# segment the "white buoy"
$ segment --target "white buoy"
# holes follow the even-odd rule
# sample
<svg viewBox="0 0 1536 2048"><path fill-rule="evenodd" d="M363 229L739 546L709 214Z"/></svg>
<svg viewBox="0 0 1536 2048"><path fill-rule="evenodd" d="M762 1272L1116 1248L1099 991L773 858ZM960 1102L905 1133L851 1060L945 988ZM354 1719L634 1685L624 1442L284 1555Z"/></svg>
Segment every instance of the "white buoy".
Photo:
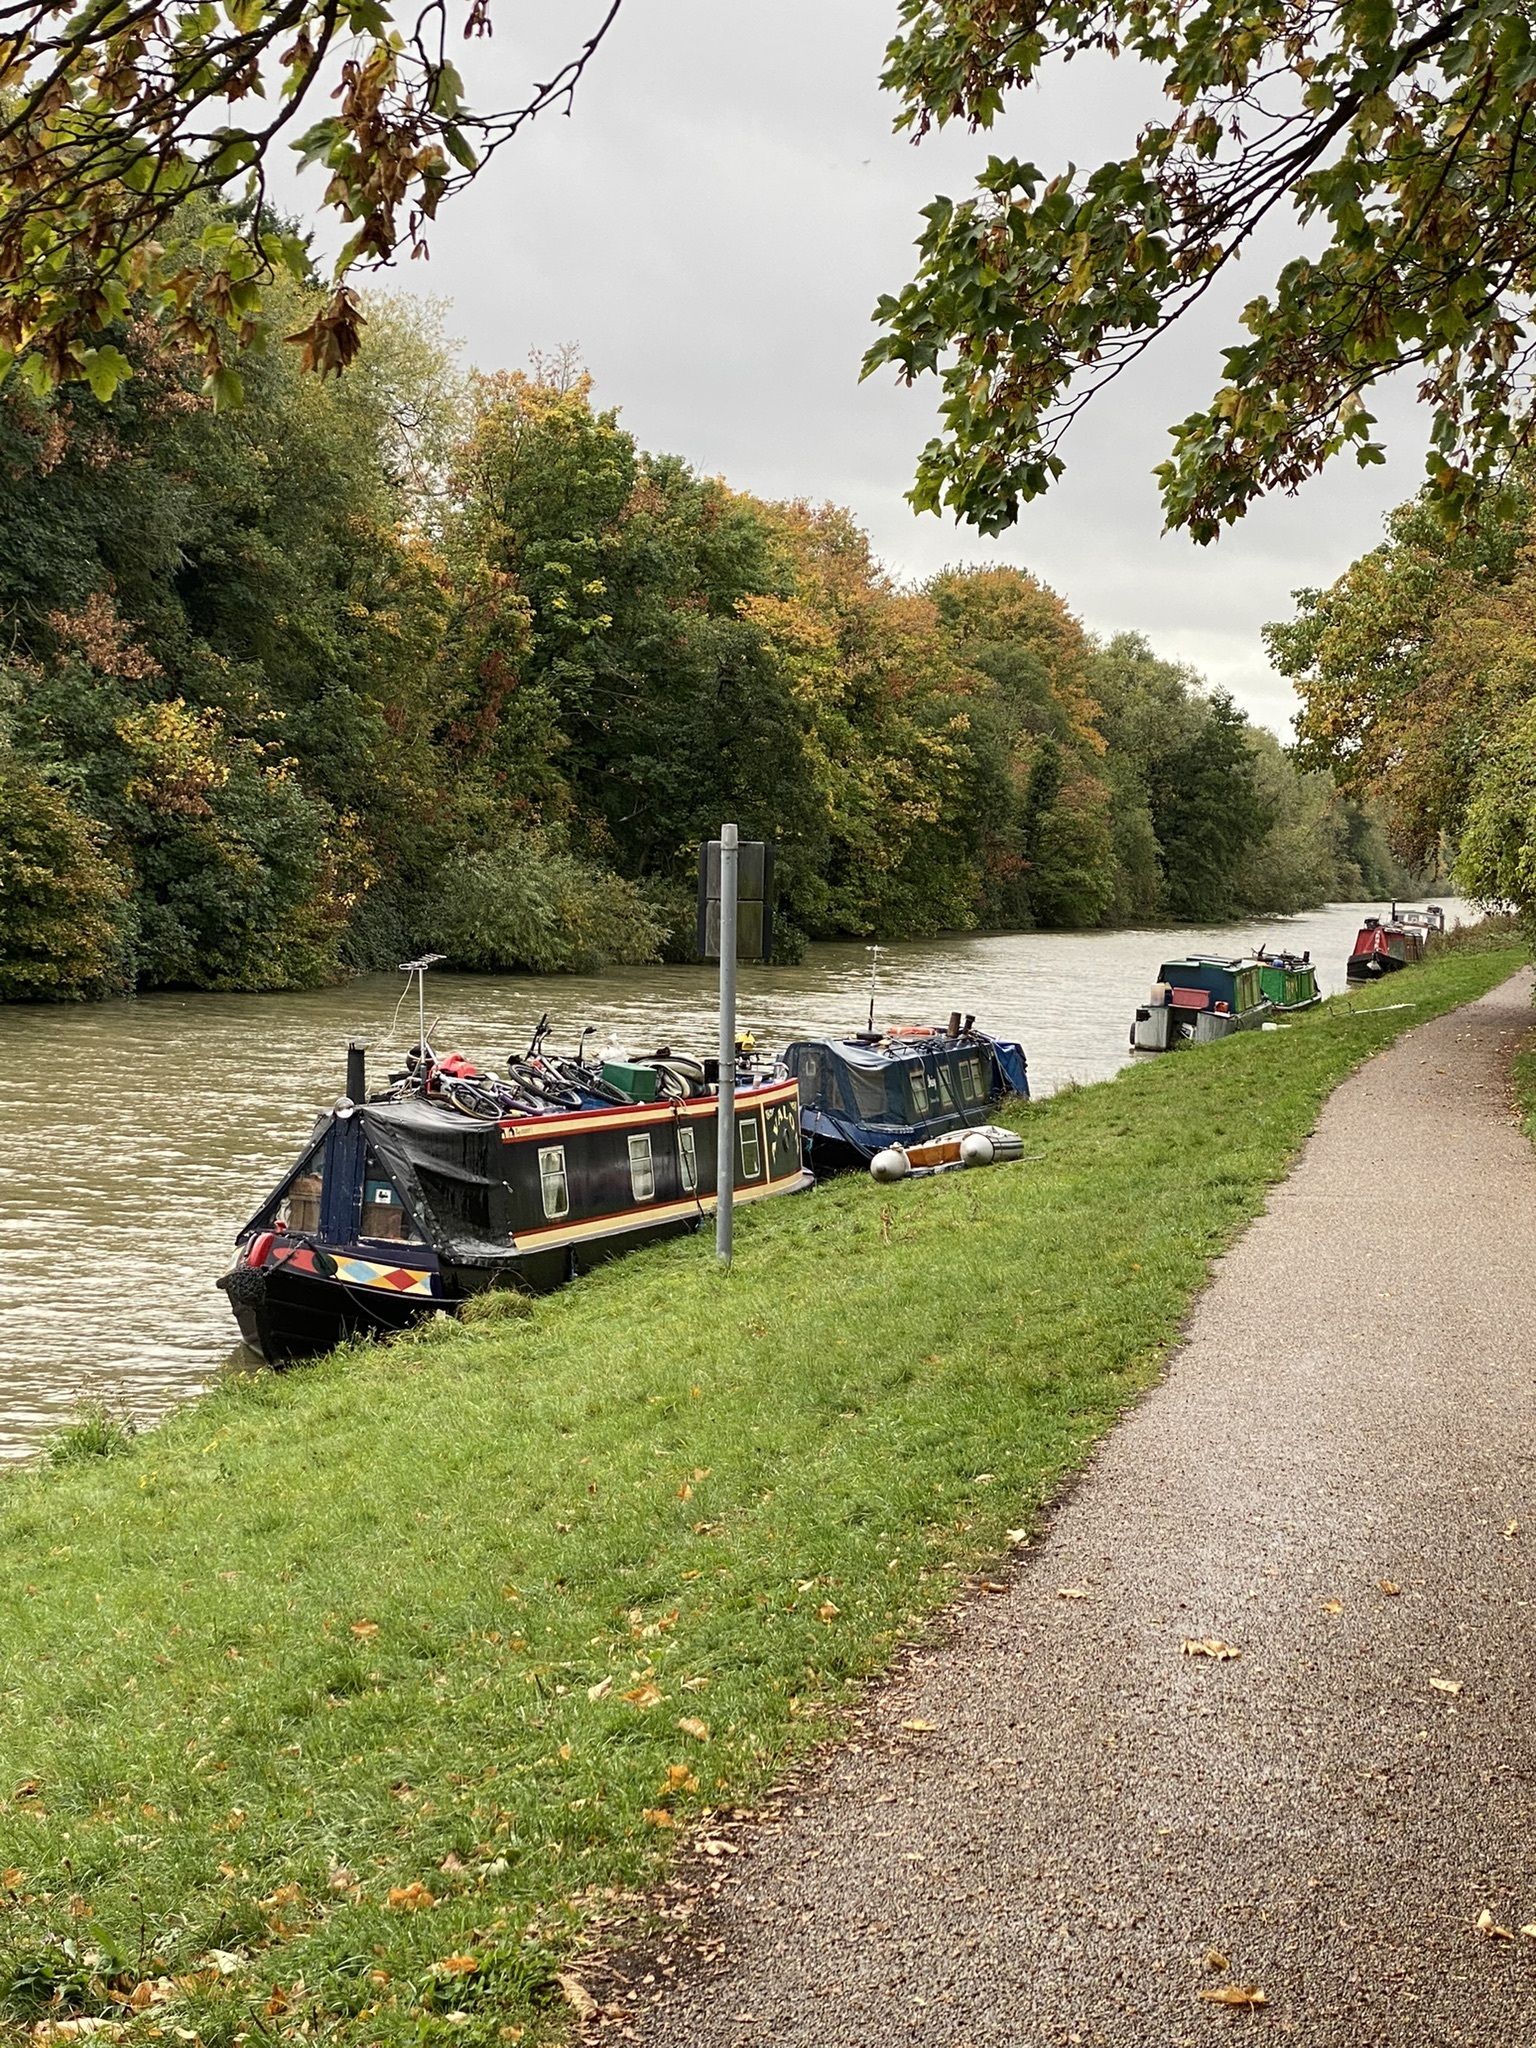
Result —
<svg viewBox="0 0 1536 2048"><path fill-rule="evenodd" d="M990 1165L996 1157L996 1151L992 1140L983 1130L971 1130L960 1142L960 1163L967 1168Z"/></svg>
<svg viewBox="0 0 1536 2048"><path fill-rule="evenodd" d="M869 1173L875 1181L883 1183L895 1182L908 1177L911 1172L911 1163L906 1152L899 1146L891 1146L880 1151L870 1160Z"/></svg>

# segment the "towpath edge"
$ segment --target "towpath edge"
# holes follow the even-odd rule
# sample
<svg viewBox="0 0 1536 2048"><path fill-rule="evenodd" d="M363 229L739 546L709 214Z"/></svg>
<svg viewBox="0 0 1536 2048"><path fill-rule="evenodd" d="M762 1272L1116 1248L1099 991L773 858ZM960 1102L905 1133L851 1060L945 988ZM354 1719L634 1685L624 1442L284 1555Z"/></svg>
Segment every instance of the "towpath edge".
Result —
<svg viewBox="0 0 1536 2048"><path fill-rule="evenodd" d="M1536 1157L1508 1107L1508 1055L1530 1018L1529 972L1382 1051L1334 1093L1298 1166L1217 1270L1165 1381L1109 1438L1007 1594L962 1608L951 1636L873 1701L867 1746L838 1756L799 1813L757 1835L704 1919L722 1960L683 1977L632 2032L653 2048L771 2042L825 2048L908 2041L958 2048L1082 2043L1124 2048L1202 2041L1250 2019L1305 2043L1528 2048L1536 2032L1536 1866L1531 1843L1536 1654L1529 1556L1536 1541L1536 1382L1530 1334L1531 1276L1536 1270ZM1198 1994L1246 1984L1263 1991L1263 2009L1222 2008ZM1234 1660L1184 1652L1204 1638L1238 1647Z"/></svg>

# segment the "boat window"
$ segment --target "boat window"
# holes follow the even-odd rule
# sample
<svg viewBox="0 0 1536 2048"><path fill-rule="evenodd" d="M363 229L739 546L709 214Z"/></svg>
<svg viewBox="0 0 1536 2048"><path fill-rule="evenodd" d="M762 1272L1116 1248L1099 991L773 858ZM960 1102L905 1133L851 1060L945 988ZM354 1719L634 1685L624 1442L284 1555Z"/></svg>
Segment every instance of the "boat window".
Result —
<svg viewBox="0 0 1536 2048"><path fill-rule="evenodd" d="M738 1127L742 1170L744 1178L751 1180L761 1177L762 1166L760 1134L756 1118L739 1121Z"/></svg>
<svg viewBox="0 0 1536 2048"><path fill-rule="evenodd" d="M313 1235L319 1231L322 1187L323 1146L317 1146L292 1180L274 1219L276 1229L302 1235Z"/></svg>
<svg viewBox="0 0 1536 2048"><path fill-rule="evenodd" d="M819 1053L809 1050L801 1052L798 1058L797 1069L800 1101L812 1104L820 1098L822 1087L822 1061Z"/></svg>
<svg viewBox="0 0 1536 2048"><path fill-rule="evenodd" d="M540 1148L538 1155L544 1213L547 1218L555 1219L566 1216L569 1210L569 1198L564 1146Z"/></svg>
<svg viewBox="0 0 1536 2048"><path fill-rule="evenodd" d="M646 1133L630 1135L628 1142L629 1161L632 1195L636 1201L650 1200L655 1194L655 1179L650 1135Z"/></svg>
<svg viewBox="0 0 1536 2048"><path fill-rule="evenodd" d="M695 1134L691 1128L684 1126L678 1128L677 1135L681 1182L684 1191L689 1193L696 1192L698 1185L698 1169Z"/></svg>
<svg viewBox="0 0 1536 2048"><path fill-rule="evenodd" d="M950 1110L956 1110L959 1106L955 1084L955 1075L949 1060L940 1060L936 1067L936 1079L940 1101L943 1107Z"/></svg>
<svg viewBox="0 0 1536 2048"><path fill-rule="evenodd" d="M366 1163L360 1233L363 1238L390 1241L419 1241L419 1235L412 1226L399 1193L390 1179L381 1173L371 1154Z"/></svg>
<svg viewBox="0 0 1536 2048"><path fill-rule="evenodd" d="M858 1067L850 1063L842 1068L843 1078L851 1094L852 1105L860 1121L869 1124L891 1123L896 1120L892 1115L887 1085L888 1068L882 1067L873 1071Z"/></svg>

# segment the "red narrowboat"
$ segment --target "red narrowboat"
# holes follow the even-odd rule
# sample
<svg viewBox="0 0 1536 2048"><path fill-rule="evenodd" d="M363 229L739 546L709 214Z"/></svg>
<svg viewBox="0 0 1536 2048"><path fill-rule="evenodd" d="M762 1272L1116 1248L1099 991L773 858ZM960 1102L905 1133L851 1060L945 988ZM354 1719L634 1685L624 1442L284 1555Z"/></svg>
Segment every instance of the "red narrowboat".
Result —
<svg viewBox="0 0 1536 2048"><path fill-rule="evenodd" d="M1365 920L1347 962L1347 980L1354 982L1367 982L1421 961L1425 951L1425 932L1400 921L1395 906L1389 919L1370 917Z"/></svg>

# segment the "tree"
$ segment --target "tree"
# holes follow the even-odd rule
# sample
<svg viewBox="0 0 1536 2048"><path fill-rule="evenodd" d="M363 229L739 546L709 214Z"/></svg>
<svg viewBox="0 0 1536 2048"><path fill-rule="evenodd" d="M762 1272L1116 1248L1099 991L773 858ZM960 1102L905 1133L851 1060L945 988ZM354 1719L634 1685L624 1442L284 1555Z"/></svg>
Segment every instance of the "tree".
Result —
<svg viewBox="0 0 1536 2048"><path fill-rule="evenodd" d="M1033 85L1075 91L1075 59L1132 58L1160 74L1164 111L1146 122L1127 155L1047 177L1033 163L994 154L960 203L941 197L925 210L917 277L875 310L884 332L866 362L941 379L943 432L923 450L912 500L922 510L949 506L988 533L1002 530L1063 471L1062 437L1092 397L1158 342L1242 255L1271 215L1289 211L1310 253L1295 255L1248 304L1212 402L1173 428L1174 453L1158 470L1168 522L1207 542L1268 489L1293 489L1344 449L1366 464L1384 460L1367 402L1374 384L1397 369L1416 368L1433 421L1428 465L1437 509L1452 515L1505 467L1533 424L1528 385L1536 344L1529 307L1536 273L1536 35L1528 9L1492 0L1305 0L1247 8L1226 0L1192 10L1177 0L991 0L903 0L884 80L903 102L898 124L918 136L954 120L985 131Z"/></svg>
<svg viewBox="0 0 1536 2048"><path fill-rule="evenodd" d="M275 276L310 282L309 247L268 205L270 153L283 143L328 177L321 207L352 229L332 268L329 291L297 334L308 368L343 370L358 353L365 314L351 280L360 266L388 263L402 247L425 254L425 230L443 199L467 183L490 156L543 110L569 107L583 71L619 12L614 0L575 56L513 109L475 113L448 53L453 29L470 41L491 33L490 0L391 7L382 0L175 0L164 6L59 8L52 0L17 0L0 29L0 374L16 362L34 394L78 378L104 399L132 372L120 329L130 314L163 320L174 344L198 358L213 397L239 397L232 357L265 335L272 310L265 285ZM206 204L200 233L184 232L188 205Z"/></svg>

